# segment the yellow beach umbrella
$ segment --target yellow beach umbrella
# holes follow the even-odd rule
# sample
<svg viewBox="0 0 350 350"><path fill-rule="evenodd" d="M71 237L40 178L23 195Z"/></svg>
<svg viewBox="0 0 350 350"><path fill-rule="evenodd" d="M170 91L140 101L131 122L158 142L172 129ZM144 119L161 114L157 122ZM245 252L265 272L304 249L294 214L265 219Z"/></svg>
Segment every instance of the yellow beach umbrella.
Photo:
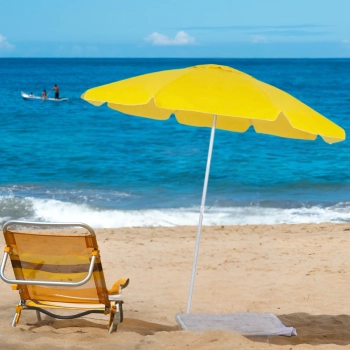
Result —
<svg viewBox="0 0 350 350"><path fill-rule="evenodd" d="M319 134L326 143L333 143L345 140L345 133L343 129L289 94L277 88L256 79L251 76L227 66L211 65L201 65L182 69L169 70L152 73L134 77L87 90L81 97L87 101L97 106L107 103L109 107L123 113L135 116L164 120L174 114L179 123L200 127L211 127L211 134L208 155L196 242L187 311L189 313L191 305L194 281L209 174L215 132L215 128L237 132L245 132L252 126L256 132L290 138L309 140L315 140Z"/></svg>

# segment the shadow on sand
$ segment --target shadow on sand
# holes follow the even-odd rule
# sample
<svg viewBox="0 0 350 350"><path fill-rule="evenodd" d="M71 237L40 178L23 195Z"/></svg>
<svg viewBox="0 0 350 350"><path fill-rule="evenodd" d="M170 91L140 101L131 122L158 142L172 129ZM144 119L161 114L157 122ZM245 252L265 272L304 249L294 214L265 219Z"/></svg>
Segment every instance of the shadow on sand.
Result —
<svg viewBox="0 0 350 350"><path fill-rule="evenodd" d="M171 326L155 323L153 323L137 319L132 319L128 318L130 319L124 319L123 323L119 326L120 331L127 332L135 332L143 336L156 334L154 333L159 332L163 332L163 331L167 332L178 331L182 329L178 326Z"/></svg>
<svg viewBox="0 0 350 350"><path fill-rule="evenodd" d="M316 345L327 344L346 345L350 344L350 315L312 315L304 313L292 313L294 314L278 315L277 316L286 327L293 326L296 330L298 335L290 337L278 336L265 338L261 337L257 338L249 338L250 340L258 342L267 342L271 344L282 345L297 345L301 344Z"/></svg>
<svg viewBox="0 0 350 350"><path fill-rule="evenodd" d="M268 343L278 345L298 345L302 344L315 345L327 344L346 345L350 344L350 315L312 315L304 313L295 313L291 314L276 315L286 327L292 326L296 328L298 336L288 337L281 336L265 337L248 337L251 341ZM169 332L182 330L179 326L171 326L158 323L148 322L143 320L130 318L125 318L123 322L118 327L118 332L134 332L143 336L152 335L158 332ZM41 322L33 324L28 324L31 330L37 329L43 326L49 326L57 330L59 329L79 327L79 332L85 332L84 328L93 328L103 330L107 332L107 323L103 324L85 319L73 320L61 320L57 321L49 317Z"/></svg>
<svg viewBox="0 0 350 350"><path fill-rule="evenodd" d="M30 326L28 330L36 330L44 326L49 326L56 330L65 328L69 329L80 328L80 332L84 332L84 328L89 328L102 329L107 331L107 325L108 321L106 321L105 325L92 321L86 319L66 320L56 320L50 317L44 317L46 318L42 321L34 323L26 323ZM160 332L164 331L166 332L177 331L181 329L179 326L172 326L144 321L138 319L124 318L124 320L118 327L118 332L134 332L139 334L143 336L156 334L156 332Z"/></svg>

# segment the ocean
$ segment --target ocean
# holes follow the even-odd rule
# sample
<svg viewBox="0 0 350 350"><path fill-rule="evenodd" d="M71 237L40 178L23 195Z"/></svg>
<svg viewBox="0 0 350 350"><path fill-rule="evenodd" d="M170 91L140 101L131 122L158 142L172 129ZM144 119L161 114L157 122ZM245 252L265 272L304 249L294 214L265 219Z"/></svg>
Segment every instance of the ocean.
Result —
<svg viewBox="0 0 350 350"><path fill-rule="evenodd" d="M133 76L156 71L210 63L226 65L242 71L286 91L310 106L348 131L350 126L350 59L102 59L74 59L2 58L0 62L0 165L0 224L11 219L58 222L73 221L85 222L96 228L142 226L198 225L198 219L211 129L180 125L173 116L165 122L123 115L104 106L96 107L82 100L80 95L89 88ZM251 130L243 134L217 130L215 140L203 225L234 225L292 223L350 222L350 158L348 141L330 145L319 138L315 141L290 140L256 133ZM56 83L60 88L60 96L70 98L66 103L23 101L21 91L38 95L45 89L49 92Z"/></svg>

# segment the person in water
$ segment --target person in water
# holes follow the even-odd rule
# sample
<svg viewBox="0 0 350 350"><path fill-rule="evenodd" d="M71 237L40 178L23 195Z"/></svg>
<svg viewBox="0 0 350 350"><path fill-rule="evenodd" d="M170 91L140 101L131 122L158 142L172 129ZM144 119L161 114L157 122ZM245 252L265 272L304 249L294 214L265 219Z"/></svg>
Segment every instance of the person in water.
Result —
<svg viewBox="0 0 350 350"><path fill-rule="evenodd" d="M59 99L59 87L55 84L53 88L51 89L55 91L55 99Z"/></svg>
<svg viewBox="0 0 350 350"><path fill-rule="evenodd" d="M42 94L41 95L42 100L45 100L47 96L46 90L43 90Z"/></svg>

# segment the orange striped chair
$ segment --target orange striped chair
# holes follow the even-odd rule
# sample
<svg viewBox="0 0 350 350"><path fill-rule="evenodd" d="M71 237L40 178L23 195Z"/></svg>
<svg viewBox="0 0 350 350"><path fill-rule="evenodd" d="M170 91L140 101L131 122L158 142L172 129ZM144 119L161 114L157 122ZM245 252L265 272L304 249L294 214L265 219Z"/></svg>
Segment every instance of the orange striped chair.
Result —
<svg viewBox="0 0 350 350"><path fill-rule="evenodd" d="M0 275L3 281L12 285L12 289L19 291L20 299L11 325L15 327L19 321L22 310L35 310L39 322L41 318L41 313L60 319L70 319L80 317L92 313L102 313L110 316L108 327L109 333L116 331L118 324L123 321L123 314L121 292L129 283L129 279L120 279L108 290L106 285L96 238L94 230L89 226L83 223L46 223L11 221L4 224L3 231L6 244L0 270ZM4 272L8 257L10 257L15 279L5 277ZM55 314L60 310L75 310L74 314L64 315ZM67 228L75 228L67 233Z"/></svg>

